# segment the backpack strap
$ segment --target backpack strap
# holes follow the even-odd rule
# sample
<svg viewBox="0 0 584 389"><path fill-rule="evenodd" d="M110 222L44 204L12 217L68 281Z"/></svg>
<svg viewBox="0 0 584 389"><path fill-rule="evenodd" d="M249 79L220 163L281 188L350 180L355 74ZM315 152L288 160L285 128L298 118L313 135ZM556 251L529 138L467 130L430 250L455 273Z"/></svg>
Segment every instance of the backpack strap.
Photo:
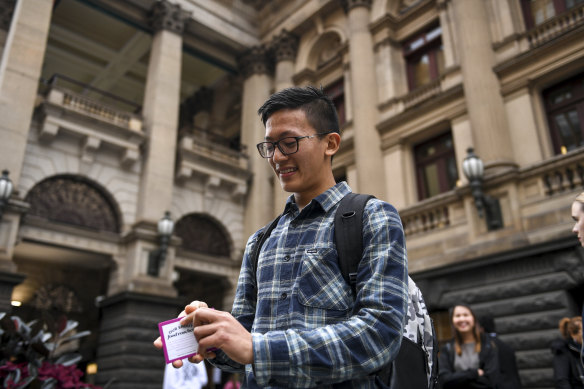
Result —
<svg viewBox="0 0 584 389"><path fill-rule="evenodd" d="M258 237L254 246L251 253L251 261L253 273L257 275L257 270L260 252L263 245L267 239L270 235L272 230L276 227L281 216L279 215L262 229L258 234Z"/></svg>
<svg viewBox="0 0 584 389"><path fill-rule="evenodd" d="M362 218L365 206L369 199L375 196L363 194L349 193L342 199L336 211L334 223L335 229L335 241L339 262L339 266L344 279L351 287L356 297L357 269L362 256L363 248L363 244L362 231L363 227Z"/></svg>

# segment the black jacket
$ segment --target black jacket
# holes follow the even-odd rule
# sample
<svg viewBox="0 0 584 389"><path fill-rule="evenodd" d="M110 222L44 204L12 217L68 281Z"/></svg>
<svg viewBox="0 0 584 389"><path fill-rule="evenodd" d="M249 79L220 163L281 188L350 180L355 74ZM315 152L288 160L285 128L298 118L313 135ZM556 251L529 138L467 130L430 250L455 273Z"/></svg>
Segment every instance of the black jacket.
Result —
<svg viewBox="0 0 584 389"><path fill-rule="evenodd" d="M477 370L455 371L454 365L455 349L453 339L440 349L439 362L439 380L443 389L497 389L499 381L499 365L497 348L493 341L482 334L481 339L481 350L479 354L479 367L486 373L480 377Z"/></svg>
<svg viewBox="0 0 584 389"><path fill-rule="evenodd" d="M489 335L490 339L494 342L497 348L500 367L500 378L499 389L521 389L522 387L518 371L516 360L515 351L508 345L495 335Z"/></svg>
<svg viewBox="0 0 584 389"><path fill-rule="evenodd" d="M581 346L571 339L570 340L558 339L552 343L551 348L553 356L554 377L555 389L569 389L584 388L583 380L584 370L580 362L580 350Z"/></svg>

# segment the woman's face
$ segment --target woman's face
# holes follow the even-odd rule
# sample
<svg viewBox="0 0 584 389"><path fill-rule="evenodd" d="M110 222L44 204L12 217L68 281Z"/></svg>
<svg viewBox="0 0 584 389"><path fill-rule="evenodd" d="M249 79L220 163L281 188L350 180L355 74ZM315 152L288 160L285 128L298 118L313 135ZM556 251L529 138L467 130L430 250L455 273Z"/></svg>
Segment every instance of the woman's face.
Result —
<svg viewBox="0 0 584 389"><path fill-rule="evenodd" d="M574 201L572 205L571 213L575 223L572 229L573 233L577 234L578 240L584 248L584 216L583 203L578 201Z"/></svg>
<svg viewBox="0 0 584 389"><path fill-rule="evenodd" d="M474 328L475 324L475 320L471 312L467 307L461 306L456 306L453 311L452 323L454 327L457 331L461 333L465 333L472 332Z"/></svg>

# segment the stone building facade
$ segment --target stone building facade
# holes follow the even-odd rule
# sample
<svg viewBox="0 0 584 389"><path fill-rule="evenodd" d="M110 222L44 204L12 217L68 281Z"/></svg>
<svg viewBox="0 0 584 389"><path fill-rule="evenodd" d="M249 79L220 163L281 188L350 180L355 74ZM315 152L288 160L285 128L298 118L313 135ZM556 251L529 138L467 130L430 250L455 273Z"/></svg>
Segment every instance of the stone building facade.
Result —
<svg viewBox="0 0 584 389"><path fill-rule="evenodd" d="M410 273L424 292L442 341L450 336L447 309L456 302L469 303L480 314L492 314L501 337L515 347L525 388L552 388L550 341L558 336L558 319L579 314L584 298L584 257L571 231L570 204L584 185L584 3L570 0L172 0L0 0L0 170L7 170L15 189L0 218L0 309L31 318L49 309L79 320L83 329L92 329L92 336L78 345L86 363L98 363L97 383L115 378L114 388L161 387L163 358L152 346L158 322L175 316L184 304L197 298L225 311L230 308L247 237L281 211L286 198L269 167L254 150L265 131L255 111L272 92L291 86L311 84L323 87L334 100L342 123L342 145L333 167L337 180L346 180L355 192L371 193L397 207L406 231ZM461 169L470 147L485 162L481 191L500 207L500 224L490 228L477 208L476 191ZM167 210L176 224L165 258L148 270L161 243L155 226Z"/></svg>

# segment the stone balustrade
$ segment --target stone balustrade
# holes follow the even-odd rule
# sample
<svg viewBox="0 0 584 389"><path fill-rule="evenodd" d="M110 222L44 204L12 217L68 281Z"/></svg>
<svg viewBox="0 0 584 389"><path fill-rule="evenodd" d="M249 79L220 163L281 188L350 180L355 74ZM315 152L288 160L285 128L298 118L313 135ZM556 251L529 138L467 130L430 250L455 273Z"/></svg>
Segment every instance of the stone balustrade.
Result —
<svg viewBox="0 0 584 389"><path fill-rule="evenodd" d="M140 115L118 109L110 105L102 103L95 99L81 95L70 90L52 84L43 96L39 96L44 100L39 108L41 124L39 128L39 139L46 143L53 142L57 137L71 135L82 138L82 159L86 162L93 162L102 145L107 145L120 150L120 163L126 167L133 165L141 157L140 147L146 138L143 128L143 121Z"/></svg>
<svg viewBox="0 0 584 389"><path fill-rule="evenodd" d="M584 3L583 5L573 8L573 9L537 26L531 30L527 32L526 36L530 46L532 48L540 46L556 37L565 33L583 24L584 22Z"/></svg>

